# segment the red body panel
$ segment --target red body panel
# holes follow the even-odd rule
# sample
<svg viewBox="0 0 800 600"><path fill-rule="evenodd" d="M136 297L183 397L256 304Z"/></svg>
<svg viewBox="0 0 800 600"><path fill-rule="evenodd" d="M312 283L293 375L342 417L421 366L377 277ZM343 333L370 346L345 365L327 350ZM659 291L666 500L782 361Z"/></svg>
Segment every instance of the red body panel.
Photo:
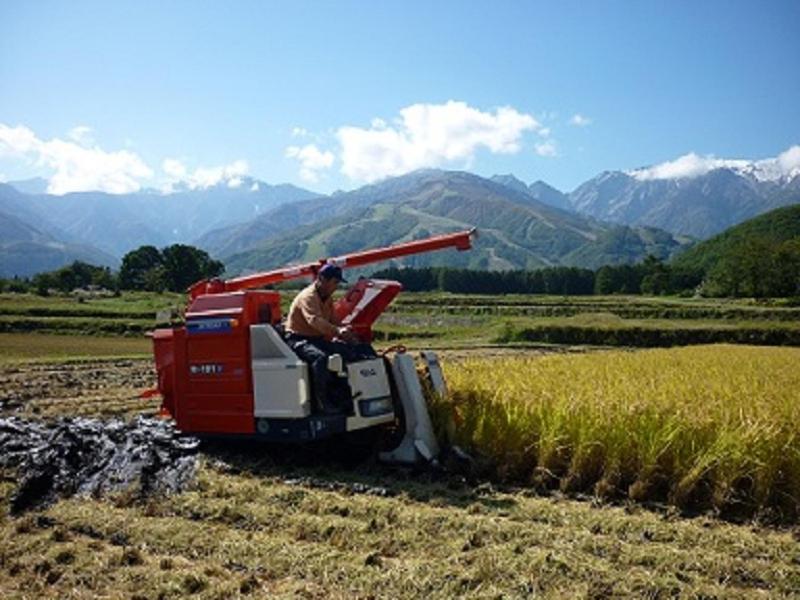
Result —
<svg viewBox="0 0 800 600"><path fill-rule="evenodd" d="M162 411L174 416L179 430L197 433L253 433L255 429L249 326L253 324L280 322L280 298L278 292L264 291L248 291L202 296L195 298L187 309L185 327L158 330L153 334L159 389L163 397Z"/></svg>
<svg viewBox="0 0 800 600"><path fill-rule="evenodd" d="M396 281L361 279L335 304L335 311L337 316L343 324L350 325L359 338L365 342L371 342L373 338L372 325L402 289L402 285Z"/></svg>

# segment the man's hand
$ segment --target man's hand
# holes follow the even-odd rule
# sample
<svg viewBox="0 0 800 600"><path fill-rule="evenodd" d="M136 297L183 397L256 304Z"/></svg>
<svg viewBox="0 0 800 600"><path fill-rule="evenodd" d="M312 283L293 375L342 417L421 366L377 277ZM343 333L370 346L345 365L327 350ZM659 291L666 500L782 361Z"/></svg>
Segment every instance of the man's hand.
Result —
<svg viewBox="0 0 800 600"><path fill-rule="evenodd" d="M359 341L357 336L349 326L341 327L337 328L337 333L336 337L348 343L356 343Z"/></svg>

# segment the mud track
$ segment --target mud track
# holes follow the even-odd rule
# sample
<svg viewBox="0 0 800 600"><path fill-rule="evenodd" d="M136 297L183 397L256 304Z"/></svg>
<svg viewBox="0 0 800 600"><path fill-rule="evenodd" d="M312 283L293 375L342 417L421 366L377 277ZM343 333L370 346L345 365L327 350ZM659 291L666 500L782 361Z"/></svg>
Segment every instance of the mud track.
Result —
<svg viewBox="0 0 800 600"><path fill-rule="evenodd" d="M11 512L16 514L52 503L60 498L76 495L97 496L116 491L125 492L141 498L160 493L173 493L185 489L193 480L196 471L198 440L179 436L171 424L163 420L139 416L129 423L116 419L63 418L49 422L17 418L0 418L0 468L5 473L15 472L18 478L17 487L11 498Z"/></svg>

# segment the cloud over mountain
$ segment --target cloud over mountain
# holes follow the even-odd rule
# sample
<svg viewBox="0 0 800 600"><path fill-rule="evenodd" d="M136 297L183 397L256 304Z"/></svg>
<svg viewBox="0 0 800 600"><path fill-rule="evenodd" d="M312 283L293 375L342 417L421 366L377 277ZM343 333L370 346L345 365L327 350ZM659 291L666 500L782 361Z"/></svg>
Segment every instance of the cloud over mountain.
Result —
<svg viewBox="0 0 800 600"><path fill-rule="evenodd" d="M527 131L541 131L543 126L532 116L518 111L511 107L501 107L492 112L485 112L458 101L451 101L441 104L414 104L400 110L400 116L390 125L379 119L373 120L369 128L343 126L338 129L337 137L341 147L341 170L348 177L354 180L369 182L427 167L437 167L449 165L468 165L480 148L495 154L512 154L520 151L522 136Z"/></svg>
<svg viewBox="0 0 800 600"><path fill-rule="evenodd" d="M164 191L169 192L178 187L182 186L190 190L200 190L209 188L224 182L230 188L237 188L242 185L243 179L249 172L249 166L246 160L238 160L226 165L211 167L199 167L190 172L182 161L172 158L167 158L162 163L162 168L167 178Z"/></svg>
<svg viewBox="0 0 800 600"><path fill-rule="evenodd" d="M704 175L716 169L727 168L739 172L748 174L761 181L778 180L784 178L792 178L800 173L800 146L796 145L791 147L776 157L757 160L735 159L725 159L717 158L713 155L701 156L692 152L684 155L674 160L644 168L628 171L627 174L641 181L656 180L689 179Z"/></svg>
<svg viewBox="0 0 800 600"><path fill-rule="evenodd" d="M301 164L300 175L305 181L311 182L315 182L319 180L319 172L329 168L333 165L335 158L333 153L329 151L321 151L315 144L309 144L302 147L295 146L291 146L286 149L285 156L298 160Z"/></svg>
<svg viewBox="0 0 800 600"><path fill-rule="evenodd" d="M108 152L96 145L90 144L88 128L81 127L71 130L73 141L68 141L57 138L42 140L30 129L22 125L13 127L0 123L0 154L20 158L55 171L49 181L48 192L59 195L75 191L96 190L119 194L137 191L141 188L141 181L152 176L153 172L135 153L125 150Z"/></svg>

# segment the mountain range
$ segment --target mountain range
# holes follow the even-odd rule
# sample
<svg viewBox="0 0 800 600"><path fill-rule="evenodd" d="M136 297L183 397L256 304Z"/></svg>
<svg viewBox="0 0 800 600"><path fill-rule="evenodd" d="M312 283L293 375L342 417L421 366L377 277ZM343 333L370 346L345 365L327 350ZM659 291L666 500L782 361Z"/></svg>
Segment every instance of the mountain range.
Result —
<svg viewBox="0 0 800 600"><path fill-rule="evenodd" d="M0 185L0 276L29 275L77 260L115 267L125 253L145 243L160 247L173 243L192 243L224 261L230 274L255 270L476 226L482 235L474 252L408 257L403 265L447 264L492 269L521 268L561 265L596 267L606 263L635 262L650 253L665 259L684 248L691 238L704 239L742 221L780 206L800 203L800 172L784 172L764 163L739 163L684 177L662 177L655 168L601 173L567 194L539 180L528 185L510 174L485 178L459 171L422 170L350 191L325 196L290 185L273 185L243 176L201 190L179 185L167 193L150 190L121 195L85 191L58 196L43 193L48 183L40 178Z"/></svg>
<svg viewBox="0 0 800 600"><path fill-rule="evenodd" d="M643 177L643 170L628 172L605 172L581 185L568 196L572 209L595 218L633 225L646 225L701 239L706 239L734 225L776 208L800 202L800 173L785 177L766 177L746 168L724 167L693 177L655 179Z"/></svg>
<svg viewBox="0 0 800 600"><path fill-rule="evenodd" d="M145 244L161 247L174 243L190 243L210 230L250 219L281 204L314 198L320 195L288 184L274 186L243 176L233 188L228 181L203 189L179 188L166 195L149 189L135 194L114 195L101 192L79 192L60 196L38 193L42 188L41 181L34 180L0 185L0 276L26 276L78 260L116 267L124 253ZM26 261L17 259L23 241L28 251L35 250ZM59 254L54 254L54 244L60 244ZM19 223L11 229L12 215ZM35 192L21 194L20 189ZM27 225L28 230L23 231L21 224Z"/></svg>
<svg viewBox="0 0 800 600"><path fill-rule="evenodd" d="M547 205L527 193L466 172L421 170L349 192L292 204L271 210L246 224L211 232L197 242L222 257L230 273L237 273L346 253L360 249L398 243L462 229L479 228L480 236L473 251L466 253L451 251L408 257L397 263L408 266L446 265L482 269L532 268L557 265L590 267L638 261L650 253L666 259L686 243L668 233L651 228L637 228L607 223Z"/></svg>

